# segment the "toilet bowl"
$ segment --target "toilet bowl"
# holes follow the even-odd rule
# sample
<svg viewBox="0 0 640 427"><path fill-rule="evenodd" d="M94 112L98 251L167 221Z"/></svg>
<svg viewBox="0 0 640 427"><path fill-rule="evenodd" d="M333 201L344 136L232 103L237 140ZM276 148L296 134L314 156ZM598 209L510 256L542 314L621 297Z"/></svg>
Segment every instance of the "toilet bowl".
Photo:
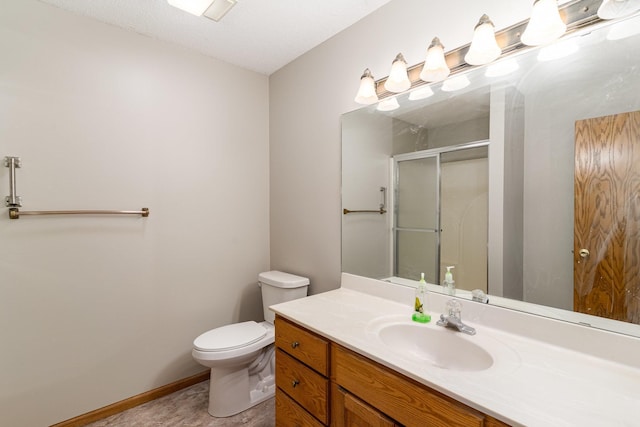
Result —
<svg viewBox="0 0 640 427"><path fill-rule="evenodd" d="M275 315L267 308L271 305L299 298L306 296L309 282L307 278L277 271L271 271L259 274L259 285L262 290L263 310L266 321L261 322L249 321L227 325L207 331L196 338L193 344L192 356L198 363L211 369L208 413L215 417L226 417L235 415L275 395L275 359L274 342L275 332L273 324Z"/></svg>

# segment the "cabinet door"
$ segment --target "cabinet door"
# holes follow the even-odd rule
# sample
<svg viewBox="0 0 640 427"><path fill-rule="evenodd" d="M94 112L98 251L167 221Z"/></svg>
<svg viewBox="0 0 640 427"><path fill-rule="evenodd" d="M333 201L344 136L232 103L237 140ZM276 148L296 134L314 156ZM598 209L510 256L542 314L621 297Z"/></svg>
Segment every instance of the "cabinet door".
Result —
<svg viewBox="0 0 640 427"><path fill-rule="evenodd" d="M333 387L333 398L332 405L340 410L333 412L333 417L332 427L395 427L396 425L393 421L369 405L339 387Z"/></svg>

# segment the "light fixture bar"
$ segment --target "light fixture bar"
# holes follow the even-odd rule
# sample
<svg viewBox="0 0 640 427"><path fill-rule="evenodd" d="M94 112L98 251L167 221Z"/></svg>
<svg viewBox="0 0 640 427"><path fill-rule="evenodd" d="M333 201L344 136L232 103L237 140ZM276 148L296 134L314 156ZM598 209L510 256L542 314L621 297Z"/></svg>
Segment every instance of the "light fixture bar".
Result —
<svg viewBox="0 0 640 427"><path fill-rule="evenodd" d="M560 7L560 13L567 26L567 34L602 21L596 13L603 0L574 0ZM496 32L496 39L502 50L502 57L518 50L532 47L521 44L520 37L527 25L528 20L526 20ZM452 75L469 69L473 67L466 63L464 58L471 44L466 44L445 54L445 58ZM407 69L412 88L430 84L421 80L419 76L424 62L411 66ZM387 91L383 86L387 79L386 77L375 82L378 96L380 100L398 94Z"/></svg>

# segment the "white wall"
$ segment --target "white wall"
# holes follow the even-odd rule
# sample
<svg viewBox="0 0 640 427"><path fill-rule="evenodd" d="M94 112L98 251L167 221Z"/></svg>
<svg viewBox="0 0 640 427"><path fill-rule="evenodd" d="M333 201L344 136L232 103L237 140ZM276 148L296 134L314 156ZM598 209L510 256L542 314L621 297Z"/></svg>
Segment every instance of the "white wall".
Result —
<svg viewBox="0 0 640 427"><path fill-rule="evenodd" d="M353 100L363 70L369 67L377 79L388 75L391 61L401 51L410 65L422 62L428 45L434 36L439 36L448 51L469 42L475 25L482 14L487 12L499 30L529 17L532 2L528 0L496 0L477 2L454 0L441 2L418 0L394 0L326 42L281 69L270 77L271 235L271 266L303 274L311 278L311 292L316 293L338 287L340 278L340 223L341 219L340 182L340 115L359 107Z"/></svg>
<svg viewBox="0 0 640 427"><path fill-rule="evenodd" d="M9 219L5 210L0 217L0 335L3 347L0 368L0 425L16 427L52 424L205 370L191 358L192 339L209 328L239 320L262 319L256 274L269 268L268 131L268 78L179 48L57 9L33 0L3 1L0 6L0 156L21 156L24 166L17 170L17 188L26 209L151 209L150 218L58 217ZM0 195L8 194L8 168L0 167Z"/></svg>

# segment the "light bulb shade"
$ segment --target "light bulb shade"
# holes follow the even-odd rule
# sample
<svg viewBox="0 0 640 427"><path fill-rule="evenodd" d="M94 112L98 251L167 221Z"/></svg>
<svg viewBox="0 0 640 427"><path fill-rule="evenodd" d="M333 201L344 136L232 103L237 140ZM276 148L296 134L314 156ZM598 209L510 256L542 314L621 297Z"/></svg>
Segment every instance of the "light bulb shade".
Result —
<svg viewBox="0 0 640 427"><path fill-rule="evenodd" d="M382 111L392 111L399 108L399 104L396 98L392 97L393 98L388 98L381 101L380 102L377 107L377 110Z"/></svg>
<svg viewBox="0 0 640 427"><path fill-rule="evenodd" d="M485 74L486 77L498 77L507 75L519 69L519 63L514 59L507 59L491 65L487 67Z"/></svg>
<svg viewBox="0 0 640 427"><path fill-rule="evenodd" d="M450 74L450 70L446 63L444 52L444 48L437 36L432 41L427 51L425 62L422 70L420 74L420 79L427 82L432 82L444 80Z"/></svg>
<svg viewBox="0 0 640 427"><path fill-rule="evenodd" d="M428 86L411 91L409 95L409 100L418 100L427 98L433 95L434 95L434 93L432 89Z"/></svg>
<svg viewBox="0 0 640 427"><path fill-rule="evenodd" d="M606 20L620 18L631 14L639 10L640 10L640 0L604 0L597 11L599 17Z"/></svg>
<svg viewBox="0 0 640 427"><path fill-rule="evenodd" d="M578 45L574 39L567 40L552 44L548 46L541 48L538 54L537 59L542 62L555 60L563 58L576 53L579 49Z"/></svg>
<svg viewBox="0 0 640 427"><path fill-rule="evenodd" d="M355 102L360 104L369 105L378 102L378 98L374 79L369 69L366 69L361 77L360 85L359 89L355 98Z"/></svg>
<svg viewBox="0 0 640 427"><path fill-rule="evenodd" d="M469 49L465 57L465 61L471 65L483 65L491 62L498 58L501 53L501 49L498 45L495 36L495 28L492 22L485 13L480 19L475 28L473 38Z"/></svg>
<svg viewBox="0 0 640 427"><path fill-rule="evenodd" d="M442 85L442 91L449 92L456 91L468 86L470 83L469 79L464 75L452 77L444 81Z"/></svg>
<svg viewBox="0 0 640 427"><path fill-rule="evenodd" d="M208 9L212 2L212 0L166 0L170 5L192 14L198 16L200 16Z"/></svg>
<svg viewBox="0 0 640 427"><path fill-rule="evenodd" d="M547 44L561 37L566 31L566 25L560 16L557 3L557 0L536 0L534 3L531 16L526 28L521 37L521 42L526 45L535 46Z"/></svg>
<svg viewBox="0 0 640 427"><path fill-rule="evenodd" d="M403 92L410 88L411 84L407 71L407 64L400 52L393 61L390 73L384 85L384 86L387 91L396 93Z"/></svg>

